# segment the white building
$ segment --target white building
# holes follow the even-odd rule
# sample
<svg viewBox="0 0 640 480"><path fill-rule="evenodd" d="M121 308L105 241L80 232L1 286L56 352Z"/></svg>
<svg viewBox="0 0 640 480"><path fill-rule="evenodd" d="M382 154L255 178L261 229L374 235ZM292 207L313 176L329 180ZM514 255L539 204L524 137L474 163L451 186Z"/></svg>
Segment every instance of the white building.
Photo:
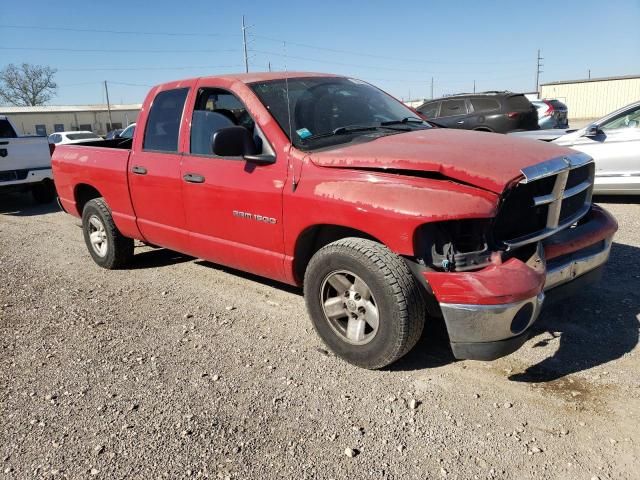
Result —
<svg viewBox="0 0 640 480"><path fill-rule="evenodd" d="M558 99L568 106L569 119L593 119L602 117L624 106L634 102L640 100L640 75L621 76L550 82L541 84L540 98Z"/></svg>
<svg viewBox="0 0 640 480"><path fill-rule="evenodd" d="M7 115L22 135L46 135L59 131L88 130L103 135L114 128L123 128L136 121L142 104L117 105L110 105L112 125L110 125L109 112L106 104L99 105L41 106L26 107L6 106L0 106L0 115Z"/></svg>

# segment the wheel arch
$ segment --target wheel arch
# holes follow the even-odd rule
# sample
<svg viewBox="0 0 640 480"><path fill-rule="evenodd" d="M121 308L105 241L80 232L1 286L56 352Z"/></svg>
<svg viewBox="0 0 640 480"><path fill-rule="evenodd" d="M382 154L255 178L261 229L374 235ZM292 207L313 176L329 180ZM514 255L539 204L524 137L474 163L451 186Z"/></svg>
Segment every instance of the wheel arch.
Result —
<svg viewBox="0 0 640 480"><path fill-rule="evenodd" d="M74 188L74 199L77 211L81 217L83 210L86 203L93 199L102 197L103 195L96 188L91 185L84 183L79 183Z"/></svg>
<svg viewBox="0 0 640 480"><path fill-rule="evenodd" d="M379 239L368 233L358 229L342 225L332 224L317 224L305 228L298 236L295 243L293 262L293 273L297 283L302 284L305 272L310 260L317 251L328 244L344 238L352 237L368 239L383 244Z"/></svg>

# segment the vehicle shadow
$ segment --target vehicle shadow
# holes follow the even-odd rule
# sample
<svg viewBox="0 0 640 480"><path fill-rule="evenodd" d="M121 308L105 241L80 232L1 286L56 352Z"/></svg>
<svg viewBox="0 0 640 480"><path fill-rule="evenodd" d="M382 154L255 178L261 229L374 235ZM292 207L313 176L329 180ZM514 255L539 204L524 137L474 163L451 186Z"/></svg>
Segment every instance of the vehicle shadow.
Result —
<svg viewBox="0 0 640 480"><path fill-rule="evenodd" d="M544 336L530 347L530 341L522 348L547 348L553 338L559 338L559 345L556 351L537 364L529 367L524 371L510 376L508 380L520 382L549 382L618 359L635 348L639 341L640 311L640 248L622 244L613 243L611 255L601 280L559 303L547 307L532 328L531 337ZM384 369L388 371L409 371L443 366L457 361L451 351L443 320L429 318L422 336L412 351L395 363ZM155 249L135 254L133 268L153 268L194 260L193 258L167 249ZM203 260L197 259L194 263L201 266L218 270L264 285L298 295L303 295L300 288Z"/></svg>
<svg viewBox="0 0 640 480"><path fill-rule="evenodd" d="M157 268L165 266L169 266L194 260L194 258L175 251L163 248L154 248L154 249L141 252L136 252L128 268L132 270L143 269Z"/></svg>
<svg viewBox="0 0 640 480"><path fill-rule="evenodd" d="M532 338L543 333L546 338L534 343L532 348L545 348L554 337L559 339L559 345L555 353L547 357L538 364L530 366L523 372L514 374L509 377L510 381L525 382L549 382L617 359L634 349L639 340L640 312L640 248L614 243L612 249L610 258L601 281L586 288L577 295L551 306L543 312L540 318L533 327Z"/></svg>
<svg viewBox="0 0 640 480"><path fill-rule="evenodd" d="M46 204L39 204L33 199L30 193L8 192L6 193L0 193L0 214L4 215L19 216L32 216L53 213L61 210L55 200Z"/></svg>
<svg viewBox="0 0 640 480"><path fill-rule="evenodd" d="M453 355L449 344L449 340L444 323L444 319L434 318L429 318L426 322L422 336L414 348L406 355L396 362L383 369L389 371L410 371L433 368L447 365L458 361Z"/></svg>
<svg viewBox="0 0 640 480"><path fill-rule="evenodd" d="M301 288L264 277L259 276L251 273L217 264L204 260L197 260L195 263L202 266L215 269L251 281L267 286L298 295L298 296L302 296L303 292Z"/></svg>

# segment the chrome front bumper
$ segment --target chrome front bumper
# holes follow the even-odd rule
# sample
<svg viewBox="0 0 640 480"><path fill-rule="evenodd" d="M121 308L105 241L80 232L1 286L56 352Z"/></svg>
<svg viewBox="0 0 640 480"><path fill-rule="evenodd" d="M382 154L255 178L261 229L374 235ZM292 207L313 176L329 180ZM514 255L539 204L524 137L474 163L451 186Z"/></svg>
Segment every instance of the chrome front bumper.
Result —
<svg viewBox="0 0 640 480"><path fill-rule="evenodd" d="M551 289L562 285L603 265L608 260L612 242L612 238L608 238L603 240L598 244L563 257L549 261L547 264L547 272L544 290L547 291Z"/></svg>
<svg viewBox="0 0 640 480"><path fill-rule="evenodd" d="M442 303L440 305L446 324L454 356L460 359L492 360L511 353L519 348L528 339L527 331L536 320L541 310L545 297L545 292L568 283L602 266L608 259L612 242L610 237L588 247L551 260L546 265L546 277L543 291L535 296L519 301L505 304L489 305Z"/></svg>

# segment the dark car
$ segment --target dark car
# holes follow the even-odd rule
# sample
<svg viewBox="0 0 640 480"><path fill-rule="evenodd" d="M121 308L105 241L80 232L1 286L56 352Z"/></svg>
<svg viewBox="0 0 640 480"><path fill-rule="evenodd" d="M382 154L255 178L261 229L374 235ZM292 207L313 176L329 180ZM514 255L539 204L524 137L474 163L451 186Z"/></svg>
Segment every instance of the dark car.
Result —
<svg viewBox="0 0 640 480"><path fill-rule="evenodd" d="M539 128L537 110L524 95L506 91L504 92L487 92L475 94L460 94L429 101L425 103L417 109L423 116L444 127L502 133L520 130L534 130Z"/></svg>

